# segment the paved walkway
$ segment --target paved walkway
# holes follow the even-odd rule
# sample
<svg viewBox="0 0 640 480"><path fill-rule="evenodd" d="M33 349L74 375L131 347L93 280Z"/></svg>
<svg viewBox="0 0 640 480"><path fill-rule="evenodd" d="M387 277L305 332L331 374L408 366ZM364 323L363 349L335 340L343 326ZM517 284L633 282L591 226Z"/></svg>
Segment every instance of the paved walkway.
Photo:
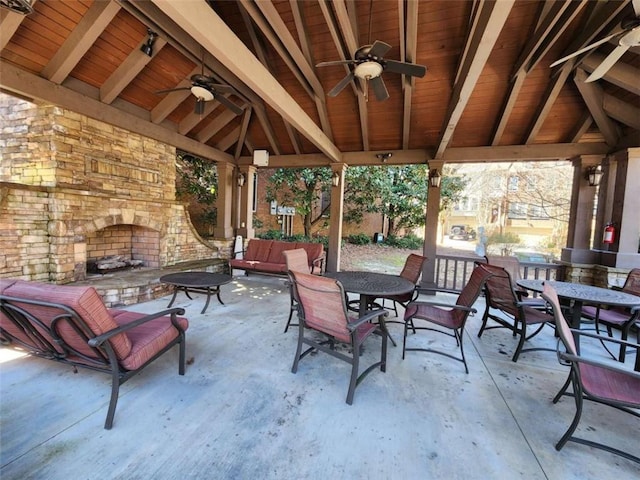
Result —
<svg viewBox="0 0 640 480"><path fill-rule="evenodd" d="M212 304L204 315L199 314L205 298L197 294L192 301L179 294L176 305L186 308L190 324L187 334L187 356L190 360L185 377L177 375L177 350L168 353L122 387L112 431L102 430L111 389L109 377L98 372L78 371L37 358L13 358L0 349L0 478L5 479L325 479L488 479L505 478L581 480L613 478L617 480L640 478L640 466L611 454L571 443L558 453L553 446L573 418L574 402L567 397L555 406L550 401L566 378L567 368L559 365L553 352L524 353L515 365L510 359L517 341L505 330L491 330L477 340L480 317L471 318L465 341L470 371L467 376L461 364L433 354L409 352L403 362L400 349L390 347L387 373L374 372L357 388L353 406L345 404L349 366L321 353L302 359L297 375L291 373L297 330L282 334L289 307L289 296L280 278L255 277L239 279L221 288L226 305ZM598 405L586 405L581 432L638 452L640 420ZM451 338L423 333L411 340L454 348ZM148 313L165 308L170 296L127 308ZM556 347L551 329L531 343ZM376 353L378 337L364 353L364 361ZM391 325L393 336L401 338L401 326Z"/></svg>

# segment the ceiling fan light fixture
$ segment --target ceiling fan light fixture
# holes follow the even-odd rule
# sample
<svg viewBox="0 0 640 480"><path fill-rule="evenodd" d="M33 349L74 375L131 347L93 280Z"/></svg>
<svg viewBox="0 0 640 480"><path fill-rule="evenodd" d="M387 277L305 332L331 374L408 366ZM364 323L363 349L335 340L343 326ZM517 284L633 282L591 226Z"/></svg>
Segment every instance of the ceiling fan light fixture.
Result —
<svg viewBox="0 0 640 480"><path fill-rule="evenodd" d="M374 61L367 61L362 63L361 63L356 66L354 72L357 77L363 79L370 78L374 78L379 77L383 70L383 66L379 63Z"/></svg>
<svg viewBox="0 0 640 480"><path fill-rule="evenodd" d="M32 5L34 0L0 0L0 7L8 9L13 12L23 15L27 15L33 12L33 7Z"/></svg>
<svg viewBox="0 0 640 480"><path fill-rule="evenodd" d="M193 85L190 90L193 95L200 100L205 101L210 101L214 99L214 96L212 92L206 88L198 85Z"/></svg>

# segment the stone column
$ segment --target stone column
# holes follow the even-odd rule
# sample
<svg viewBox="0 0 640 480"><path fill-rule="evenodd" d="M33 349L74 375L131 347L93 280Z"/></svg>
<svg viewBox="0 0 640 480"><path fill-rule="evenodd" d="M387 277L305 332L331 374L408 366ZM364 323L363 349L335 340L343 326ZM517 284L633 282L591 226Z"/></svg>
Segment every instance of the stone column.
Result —
<svg viewBox="0 0 640 480"><path fill-rule="evenodd" d="M333 180L331 191L330 224L329 233L329 245L327 255L326 271L331 272L335 272L340 271L340 250L342 234L342 224L344 205L344 191L345 175L347 164L331 164L333 179L337 179L337 186Z"/></svg>
<svg viewBox="0 0 640 480"><path fill-rule="evenodd" d="M232 208L234 173L235 167L227 162L217 162L218 184L218 194L216 203L217 211L217 221L214 230L214 237L221 239L233 239L232 216Z"/></svg>
<svg viewBox="0 0 640 480"><path fill-rule="evenodd" d="M239 235L246 239L255 237L255 231L252 224L253 218L254 179L257 170L255 166L251 165L244 165L239 167L239 175L244 175L244 182L243 186L237 185L240 192L240 203L239 207L240 215L240 222L237 231Z"/></svg>
<svg viewBox="0 0 640 480"><path fill-rule="evenodd" d="M583 155L572 159L574 170L567 241L567 247L562 250L561 260L572 263L596 263L598 259L598 253L592 250L590 242L593 229L593 212L595 203L596 187L589 185L586 175L587 168L600 165L603 156L597 155Z"/></svg>
<svg viewBox="0 0 640 480"><path fill-rule="evenodd" d="M640 148L631 148L615 154L611 156L616 165L615 172L615 180L612 179L615 189L612 196L612 202L609 219L605 218L604 222L612 222L616 230L614 242L610 247L609 251L603 251L601 263L606 266L621 268L633 268L640 267L640 183Z"/></svg>
<svg viewBox="0 0 640 480"><path fill-rule="evenodd" d="M421 283L423 287L436 288L436 262L438 229L438 221L440 205L440 187L433 187L428 181L427 209L426 207L425 232L423 250L423 254L427 259L423 266ZM437 169L441 176L444 162L440 160L429 160L429 170Z"/></svg>

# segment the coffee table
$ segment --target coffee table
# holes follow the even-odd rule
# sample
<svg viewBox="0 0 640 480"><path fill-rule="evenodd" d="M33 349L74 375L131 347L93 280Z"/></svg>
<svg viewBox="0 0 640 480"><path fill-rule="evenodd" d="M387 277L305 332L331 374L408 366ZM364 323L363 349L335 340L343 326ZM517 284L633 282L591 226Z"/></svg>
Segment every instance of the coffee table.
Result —
<svg viewBox="0 0 640 480"><path fill-rule="evenodd" d="M229 274L202 272L183 272L168 274L159 278L160 282L166 283L175 286L173 296L167 308L172 306L176 298L178 291L184 291L188 298L191 299L190 293L207 293L207 300L201 313L204 314L208 307L211 295L215 293L220 304L224 305L220 297L220 286L231 282L232 278Z"/></svg>

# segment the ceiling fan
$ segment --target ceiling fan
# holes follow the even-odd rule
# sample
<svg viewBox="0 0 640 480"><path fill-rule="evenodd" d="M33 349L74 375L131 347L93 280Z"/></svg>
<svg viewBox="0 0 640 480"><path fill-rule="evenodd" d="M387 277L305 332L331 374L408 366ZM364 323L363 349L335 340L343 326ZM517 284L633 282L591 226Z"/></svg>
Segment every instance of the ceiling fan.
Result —
<svg viewBox="0 0 640 480"><path fill-rule="evenodd" d="M190 80L192 84L190 87L184 87L162 90L155 92L157 94L167 93L177 91L190 90L192 94L196 97L195 113L199 115L204 114L204 103L215 99L230 110L237 115L241 115L244 110L226 98L222 93L231 93L236 91L231 86L223 84L216 83L214 78L200 73L191 76Z"/></svg>
<svg viewBox="0 0 640 480"><path fill-rule="evenodd" d="M382 101L388 99L389 95L381 75L384 71L422 78L426 72L426 66L393 60L385 60L384 55L392 48L387 43L377 40L371 45L365 45L357 49L352 60L343 60L318 63L316 67L351 64L356 66L327 94L331 97L336 97L355 77L365 80L364 98L368 99L368 82L370 82L377 100Z"/></svg>
<svg viewBox="0 0 640 480"><path fill-rule="evenodd" d="M585 53L613 39L617 40L617 45L614 49L591 73L585 82L592 82L599 79L606 74L609 69L616 63L629 48L640 46L640 0L632 0L635 17L629 17L621 21L621 31L614 33L603 38L552 63L549 67L553 67L583 53Z"/></svg>

